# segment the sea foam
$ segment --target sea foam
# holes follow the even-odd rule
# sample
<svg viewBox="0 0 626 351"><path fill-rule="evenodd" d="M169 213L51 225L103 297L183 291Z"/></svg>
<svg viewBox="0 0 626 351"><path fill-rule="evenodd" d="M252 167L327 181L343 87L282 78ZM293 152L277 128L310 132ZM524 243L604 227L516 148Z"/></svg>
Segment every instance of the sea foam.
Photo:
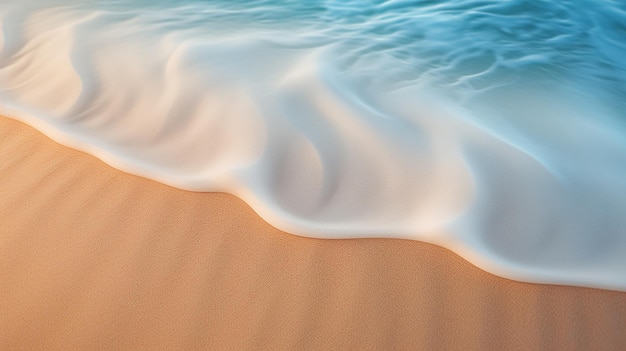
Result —
<svg viewBox="0 0 626 351"><path fill-rule="evenodd" d="M294 234L324 238L405 238L429 242L451 249L479 267L502 276L523 281L588 286L626 291L626 63L626 8L620 1L309 1L130 1L26 0L18 3L0 0L0 114L26 122L61 143L96 156L116 168L190 191L226 191L242 198L272 225Z"/></svg>

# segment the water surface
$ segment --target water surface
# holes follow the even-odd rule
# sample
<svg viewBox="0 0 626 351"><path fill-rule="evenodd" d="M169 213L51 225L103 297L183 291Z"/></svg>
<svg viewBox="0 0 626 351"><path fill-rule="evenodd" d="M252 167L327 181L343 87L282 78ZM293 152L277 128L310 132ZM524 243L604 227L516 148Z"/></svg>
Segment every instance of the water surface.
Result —
<svg viewBox="0 0 626 351"><path fill-rule="evenodd" d="M421 240L447 247L485 270L513 279L536 282L593 286L626 291L626 78L626 4L620 1L188 1L127 1L29 0L20 2L0 1L0 113L30 124L61 143L95 155L116 168L185 189L200 191L226 191L242 198L270 223L293 234L326 238L388 237Z"/></svg>

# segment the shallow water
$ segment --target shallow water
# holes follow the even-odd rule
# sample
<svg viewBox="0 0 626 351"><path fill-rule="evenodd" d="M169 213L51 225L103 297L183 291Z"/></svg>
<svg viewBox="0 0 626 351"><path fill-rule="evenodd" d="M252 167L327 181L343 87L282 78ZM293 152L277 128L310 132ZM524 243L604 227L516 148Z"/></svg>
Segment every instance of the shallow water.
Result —
<svg viewBox="0 0 626 351"><path fill-rule="evenodd" d="M517 280L626 290L626 78L626 4L620 1L253 1L127 1L29 0L18 3L0 0L0 113L26 122L63 144L91 153L115 167L185 189L200 191L226 191L242 198L270 223L294 234L324 238L389 237L422 240L447 247L487 271Z"/></svg>

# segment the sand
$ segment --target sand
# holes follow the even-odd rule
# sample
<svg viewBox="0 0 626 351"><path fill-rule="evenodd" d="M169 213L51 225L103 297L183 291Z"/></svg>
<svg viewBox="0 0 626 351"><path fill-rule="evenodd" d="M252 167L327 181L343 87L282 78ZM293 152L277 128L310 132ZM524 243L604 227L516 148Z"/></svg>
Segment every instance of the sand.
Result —
<svg viewBox="0 0 626 351"><path fill-rule="evenodd" d="M326 240L303 238L282 232L265 223L244 202L228 194L186 192L115 170L92 156L59 145L27 125L2 117L0 121L0 349L92 350L147 349L295 349L358 349L493 349L616 350L626 346L626 293L584 288L530 284L511 281L481 271L446 249L420 242L386 239Z"/></svg>

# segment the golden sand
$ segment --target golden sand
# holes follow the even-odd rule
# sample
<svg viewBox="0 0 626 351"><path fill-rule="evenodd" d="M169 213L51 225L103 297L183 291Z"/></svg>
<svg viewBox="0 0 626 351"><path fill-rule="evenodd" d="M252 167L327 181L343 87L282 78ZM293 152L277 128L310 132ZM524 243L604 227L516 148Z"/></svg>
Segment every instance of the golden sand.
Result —
<svg viewBox="0 0 626 351"><path fill-rule="evenodd" d="M264 222L242 201L228 194L187 192L118 171L90 156L57 144L29 126L0 117L0 350L198 349L307 350L353 349L357 350L430 349L495 350L513 349L616 350L626 346L626 293L583 288L530 284L511 281L483 272L446 249L418 242L386 239L326 240L303 238L281 232Z"/></svg>

